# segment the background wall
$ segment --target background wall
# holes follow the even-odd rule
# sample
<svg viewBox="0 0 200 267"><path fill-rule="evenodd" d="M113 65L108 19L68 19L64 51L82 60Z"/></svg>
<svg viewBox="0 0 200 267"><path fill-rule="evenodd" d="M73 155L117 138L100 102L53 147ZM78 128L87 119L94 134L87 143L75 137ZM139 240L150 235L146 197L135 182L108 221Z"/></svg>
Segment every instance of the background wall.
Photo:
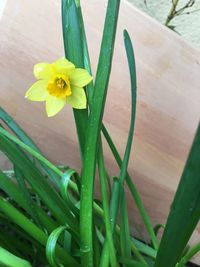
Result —
<svg viewBox="0 0 200 267"><path fill-rule="evenodd" d="M194 44L198 46L200 46L200 26L199 28L200 22L200 0L196 0L194 5L190 8L185 11L188 12L193 12L191 13L186 15L182 15L175 18L174 20L170 23L176 27L176 31L182 35L182 36L190 41ZM164 23L166 19L172 4L172 0L146 0L146 6L144 0L127 0L132 3L137 7L149 14L151 16L155 18L162 23ZM180 0L179 3L178 7L182 7L184 4L188 2L188 0ZM193 13L194 10L199 10L194 12Z"/></svg>

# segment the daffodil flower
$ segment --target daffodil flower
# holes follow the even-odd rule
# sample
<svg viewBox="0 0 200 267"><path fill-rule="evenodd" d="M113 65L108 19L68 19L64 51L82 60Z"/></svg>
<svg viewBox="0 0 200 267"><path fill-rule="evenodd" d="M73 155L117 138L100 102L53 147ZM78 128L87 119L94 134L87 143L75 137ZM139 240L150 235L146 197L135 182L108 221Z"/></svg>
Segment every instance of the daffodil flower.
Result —
<svg viewBox="0 0 200 267"><path fill-rule="evenodd" d="M64 58L62 58L50 64L46 63L39 63L34 66L34 76L38 81L34 83L26 93L25 97L32 101L46 101L46 110L48 117L54 116L56 114L64 107L66 103L70 105L76 109L85 109L87 104L86 96L83 87L91 82L92 78L89 74L85 69L77 68L71 62Z"/></svg>

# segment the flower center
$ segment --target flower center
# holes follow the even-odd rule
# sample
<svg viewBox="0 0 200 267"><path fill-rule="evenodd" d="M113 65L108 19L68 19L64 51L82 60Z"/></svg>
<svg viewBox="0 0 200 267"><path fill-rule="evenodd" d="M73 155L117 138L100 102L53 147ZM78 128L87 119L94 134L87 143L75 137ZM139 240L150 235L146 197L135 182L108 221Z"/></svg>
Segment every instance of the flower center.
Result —
<svg viewBox="0 0 200 267"><path fill-rule="evenodd" d="M58 98L64 98L71 95L72 93L71 89L70 84L69 78L65 75L59 74L61 75L56 75L53 79L48 82L47 91L48 89L49 94Z"/></svg>

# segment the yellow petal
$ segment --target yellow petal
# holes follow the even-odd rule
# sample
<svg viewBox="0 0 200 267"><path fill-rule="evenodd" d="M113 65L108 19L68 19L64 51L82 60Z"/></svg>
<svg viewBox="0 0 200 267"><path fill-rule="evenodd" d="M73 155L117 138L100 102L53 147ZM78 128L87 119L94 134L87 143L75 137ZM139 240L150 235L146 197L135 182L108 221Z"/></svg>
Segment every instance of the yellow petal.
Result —
<svg viewBox="0 0 200 267"><path fill-rule="evenodd" d="M53 63L52 64L53 67L55 67L56 73L63 74L67 74L68 71L74 69L75 69L74 63L73 65L71 62L64 58L60 58L62 59L59 59Z"/></svg>
<svg viewBox="0 0 200 267"><path fill-rule="evenodd" d="M50 95L48 95L46 99L46 110L48 117L51 117L55 115L63 108L66 103L66 99L64 98L61 99Z"/></svg>
<svg viewBox="0 0 200 267"><path fill-rule="evenodd" d="M48 81L44 80L40 80L36 82L29 88L30 89L26 92L25 97L32 101L45 101L48 93L47 88Z"/></svg>
<svg viewBox="0 0 200 267"><path fill-rule="evenodd" d="M90 83L92 80L92 76L90 76L88 72L84 69L80 69L78 68L70 72L69 79L70 79L70 83L74 86L79 87L83 87Z"/></svg>
<svg viewBox="0 0 200 267"><path fill-rule="evenodd" d="M70 89L72 89L72 95L68 96L66 102L74 108L79 109L85 109L86 107L86 97L84 89L79 87L74 87L74 86Z"/></svg>
<svg viewBox="0 0 200 267"><path fill-rule="evenodd" d="M34 66L34 75L36 78L37 79L50 79L54 74L53 68L52 68L51 64L45 63L39 63Z"/></svg>

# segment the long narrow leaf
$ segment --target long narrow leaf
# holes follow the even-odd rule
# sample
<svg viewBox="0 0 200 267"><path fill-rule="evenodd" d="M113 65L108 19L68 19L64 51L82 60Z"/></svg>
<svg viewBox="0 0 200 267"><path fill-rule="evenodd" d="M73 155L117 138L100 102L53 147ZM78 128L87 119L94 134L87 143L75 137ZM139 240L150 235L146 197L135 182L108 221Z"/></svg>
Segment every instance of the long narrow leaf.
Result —
<svg viewBox="0 0 200 267"><path fill-rule="evenodd" d="M78 1L77 8L77 12L82 33L82 45L83 49L84 65L85 69L92 75L92 71L91 67L89 54L87 42L84 25L81 8L80 1ZM86 89L88 100L89 108L92 104L92 102L94 91L94 85L92 81L91 83L87 85ZM108 175L106 175L107 182L109 190L111 191L111 186L110 179ZM103 151L101 148L99 148L98 153L99 154ZM101 137L100 135L100 146L102 146ZM98 155L101 156L103 155Z"/></svg>
<svg viewBox="0 0 200 267"><path fill-rule="evenodd" d="M21 193L21 192L17 185L8 178L4 173L0 171L0 189L2 190L13 200L22 208L28 213L30 212L29 207L27 210L27 204ZM47 229L47 231L51 232L52 230L56 228L57 224L57 223L52 220L43 210L43 209L36 205L33 207L35 208L38 215L41 223L42 223L43 227Z"/></svg>
<svg viewBox="0 0 200 267"><path fill-rule="evenodd" d="M82 33L77 12L75 0L62 0L62 17L63 37L65 54L66 58L74 63L76 67L83 68L84 66L83 52L82 41ZM73 109L76 125L77 131L80 148L81 154L81 158L83 159L84 150L85 142L85 136L87 127L88 113L88 109L77 110L79 109Z"/></svg>
<svg viewBox="0 0 200 267"><path fill-rule="evenodd" d="M124 32L124 39L127 56L128 60L131 79L132 110L131 115L131 123L129 133L126 150L125 152L124 159L122 163L120 176L119 180L120 192L119 198L120 202L120 208L121 222L120 235L121 247L122 257L129 259L131 258L131 247L130 236L128 219L128 215L126 201L125 192L123 186L123 182L126 176L128 164L129 157L130 153L134 130L135 115L136 109L136 79L135 64L133 50L130 38L127 32L125 30Z"/></svg>
<svg viewBox="0 0 200 267"><path fill-rule="evenodd" d="M116 192L116 198L115 209L114 213L117 215L115 215L114 228L117 222L117 216L119 209L120 202L124 192L123 186L124 180L126 176L128 163L130 154L133 136L134 128L135 115L136 103L136 83L135 64L134 59L133 50L128 33L125 32L124 34L126 51L130 70L131 80L131 97L132 101L131 108L131 117L130 128L125 152L124 157L121 168L118 186L119 188ZM128 39L128 44L127 42Z"/></svg>
<svg viewBox="0 0 200 267"><path fill-rule="evenodd" d="M126 182L131 193L134 199L140 213L140 214L148 233L149 233L150 238L155 249L159 248L158 247L158 244L151 222L138 192L127 171L126 178ZM106 125L102 125L102 131L105 138L117 163L120 169L122 165L122 160L117 150L115 145L112 140L105 126Z"/></svg>
<svg viewBox="0 0 200 267"><path fill-rule="evenodd" d="M0 128L0 135L3 136L4 136L11 140L22 148L26 150L25 151L29 152L29 153L40 161L42 162L52 170L59 175L62 176L62 172L56 167L41 155L37 150L33 149L29 146L24 143L14 136L12 135L1 127Z"/></svg>
<svg viewBox="0 0 200 267"><path fill-rule="evenodd" d="M81 1L76 1L77 3L76 8L77 6L77 13L79 21L80 29L81 27L82 39L81 37L83 53L84 68L92 75L92 73L90 61L88 48L87 41L86 37L84 24L83 20L81 7L80 2ZM91 83L87 85L86 89L88 100L89 107L91 105L94 92L94 85L92 81Z"/></svg>
<svg viewBox="0 0 200 267"><path fill-rule="evenodd" d="M33 165L31 161L19 150L15 144L11 143L8 139L1 135L0 136L0 148L19 169L23 172L24 176L47 206L52 212L60 223L64 224L67 223L71 226L72 231L74 231L74 233L78 238L77 232L78 226L76 221L70 212L69 208L68 208L63 200L59 196L55 190L51 187L47 181Z"/></svg>
<svg viewBox="0 0 200 267"><path fill-rule="evenodd" d="M119 185L118 183L119 188L116 192L117 195L116 198L117 201L115 205L115 209L114 213L116 217L115 216L114 226L114 228L117 222L117 216L119 209L120 204L123 206L125 203L122 202L126 199L124 197L123 199L124 189L124 181L126 177L128 164L129 160L134 130L135 117L136 109L136 76L135 65L134 54L132 44L129 36L127 32L128 31L124 31L124 40L127 56L129 66L131 82L131 117L130 126L127 143L121 168L119 180ZM123 257L128 257L128 254L130 257L130 243L128 242L122 251L123 255ZM137 251L136 256L137 256L139 260L145 264L145 261L141 254L136 250ZM128 238L127 235L127 222L123 225L122 230L124 230L123 234L124 233L126 232L126 239ZM127 240L123 239L122 241L124 245Z"/></svg>
<svg viewBox="0 0 200 267"><path fill-rule="evenodd" d="M22 214L14 207L6 201L4 199L0 198L0 210L9 217L12 221L18 225L26 232L32 237L40 243L41 245L46 246L46 241L47 243L48 236L42 231L26 217ZM59 256L59 258L63 261L69 266L71 266L78 267L79 265L68 253L61 248L62 247L57 246L57 252Z"/></svg>
<svg viewBox="0 0 200 267"><path fill-rule="evenodd" d="M0 135L4 136L8 138L13 142L17 144L28 152L33 156L43 163L47 165L47 167L54 171L55 172L61 177L62 177L63 173L56 167L53 165L46 159L40 154L28 146L12 135L0 127ZM133 240L135 241L131 243L136 243L137 248L142 252L147 255L148 255L153 258L155 258L156 252L142 243L136 240ZM121 160L117 151L110 137L107 132L104 132L104 134L107 133L106 138L107 139L110 146L113 151L113 155L114 154L119 165L120 167L121 163ZM103 211L95 202L93 203L96 214L101 217L103 216ZM75 193L79 193L76 185L70 179L70 186ZM3 190L11 188L9 184L8 186L5 186ZM49 231L53 231L51 230L57 226L50 226ZM48 219L45 219L43 215L41 218L43 218L46 223L48 223ZM113 222L114 221L113 217L114 215L111 216L111 221ZM3 181L2 185L7 185ZM117 225L118 233L119 235L119 228ZM137 191L135 191L136 196L138 195ZM114 205L116 201L113 201ZM130 182L131 180L129 176ZM106 131L105 127L104 130ZM7 194L10 195L10 193ZM40 212L40 211L41 210L37 211ZM119 159L120 161L117 160Z"/></svg>
<svg viewBox="0 0 200 267"><path fill-rule="evenodd" d="M32 198L31 197L30 192L27 187L23 174L17 167L14 168L15 172L15 176L17 181L20 188L21 193L26 204L26 208L34 221L37 225L41 227L41 223L39 219L39 217L35 208L35 204Z"/></svg>
<svg viewBox="0 0 200 267"><path fill-rule="evenodd" d="M69 207L71 212L76 216L79 218L79 210L75 205L74 201L72 200L69 192L68 191L69 184L73 175L76 173L75 170L71 169L68 169L63 175L61 180L60 187L61 195L62 197L65 201Z"/></svg>
<svg viewBox="0 0 200 267"><path fill-rule="evenodd" d="M100 178L101 182L101 187L104 211L105 216L103 217L106 217L104 221L105 221L107 232L109 227L108 224L108 219L109 215L108 210L108 203L106 199L106 195L107 195L106 189L103 189L104 185L106 188L106 186L102 180L104 180L106 174L106 179L109 191L110 196L111 194L111 185L110 178L106 171L105 166L102 168L100 161L103 162L99 159L103 159L103 148L101 139L100 135L98 155L97 157L98 159L97 163L98 165L98 169L104 169L104 172L99 173ZM76 1L78 2L77 7L77 12L79 19L79 23L81 28L82 34L82 40L81 38L83 50L84 64L85 69L92 75L92 71L91 67L89 54L86 35L85 33L85 29L83 20L81 7L80 2L81 1ZM111 265L116 265L116 258L114 254L113 240L112 239L109 230L109 236L105 241L106 245L104 250L101 256L100 262L100 266L107 266L109 263L109 259L110 257ZM92 81L86 88L87 95L89 107L91 107L94 93L94 85Z"/></svg>
<svg viewBox="0 0 200 267"><path fill-rule="evenodd" d="M81 240L82 260L82 265L84 266L93 267L93 258L92 217L93 189L94 179L96 164L96 156L98 149L98 144L105 102L106 97L109 78L113 53L116 29L120 0L110 0L108 3L102 42L97 71L93 101L91 107L91 112L89 117L89 121L87 134L86 145L87 149L85 150L82 174L81 206L80 215L80 236ZM83 227L87 224L87 228Z"/></svg>
<svg viewBox="0 0 200 267"><path fill-rule="evenodd" d="M195 228L199 220L200 216L200 124L199 124L194 141L185 166L175 197L173 201L168 219L165 228L161 242L156 260L155 267L174 267L180 260L183 252L191 235Z"/></svg>
<svg viewBox="0 0 200 267"><path fill-rule="evenodd" d="M41 154L41 152L34 142L32 140L22 129L7 112L0 107L0 119L10 128L23 143L27 145L31 148L35 150L37 152ZM59 176L45 165L41 161L41 165L43 169L48 175L57 187L59 186Z"/></svg>
<svg viewBox="0 0 200 267"><path fill-rule="evenodd" d="M98 161L100 181L102 199L104 214L104 221L106 232L106 237L104 242L107 242L106 250L102 255L99 267L104 267L109 266L109 258L111 267L115 267L117 266L117 262L115 249L113 239L113 233L111 224L109 206L108 201L108 197L106 185L106 174L103 156L102 145L101 143L100 146L100 150L98 156Z"/></svg>
<svg viewBox="0 0 200 267"><path fill-rule="evenodd" d="M27 261L20 258L14 255L8 251L1 247L0 248L0 266L11 267L31 267L31 264Z"/></svg>
<svg viewBox="0 0 200 267"><path fill-rule="evenodd" d="M196 254L200 252L200 243L198 243L192 247L184 256L176 266L177 267L184 267Z"/></svg>
<svg viewBox="0 0 200 267"><path fill-rule="evenodd" d="M12 135L1 127L0 128L0 136L3 136L7 138L13 142L18 145L33 156L33 157L37 159L41 162L47 167L54 172L59 176L62 177L63 175L62 171L58 170L60 169L58 168L50 162L43 156L40 153L33 149L29 146L24 143L14 136ZM78 189L75 183L71 181L70 182L70 187L76 192L78 192ZM59 185L60 187L60 182Z"/></svg>
<svg viewBox="0 0 200 267"><path fill-rule="evenodd" d="M124 174L122 171L121 173L121 177L125 177L122 180L126 179L127 184L135 200L137 206L144 221L144 223L150 236L153 245L156 250L158 246L155 234L149 218L147 214L143 204L135 186L131 180L131 179L125 167L124 169ZM129 63L129 67L131 79L131 83L132 87L136 89L136 75L134 58L134 54L130 38L127 32L128 31L124 31L124 36L125 46ZM109 134L104 125L102 125L102 131L114 156L119 167L122 168L122 163L123 163L117 150ZM134 104L133 111L131 121L132 122L134 122L135 118L135 117L136 95L132 94L133 106ZM132 125L133 129L134 131L134 124Z"/></svg>
<svg viewBox="0 0 200 267"><path fill-rule="evenodd" d="M136 78L135 63L133 49L131 41L129 36L127 32L125 30L124 33L124 39L127 56L129 66L131 82L131 112L130 127L127 142L123 160L120 172L119 181L119 189L117 192L116 200L117 200L115 207L117 215L118 214L120 201L121 198L123 193L123 189L124 181L126 176L129 159L130 155L133 137L134 131L135 116L136 110ZM115 224L118 222L116 221L113 223ZM118 217L114 218L117 219L117 218Z"/></svg>
<svg viewBox="0 0 200 267"><path fill-rule="evenodd" d="M124 189L123 190L123 191L120 202L120 233L121 251L121 255L122 257L127 259L131 259L131 241L129 225L128 218L127 206L126 201ZM125 267L128 267L126 266L128 265L124 264Z"/></svg>
<svg viewBox="0 0 200 267"><path fill-rule="evenodd" d="M54 231L49 235L46 246L46 256L48 260L48 261L52 267L56 267L61 266L60 262L58 262L58 260L56 256L56 246L59 236L68 228L65 226L59 226L58 228L54 229Z"/></svg>
<svg viewBox="0 0 200 267"><path fill-rule="evenodd" d="M126 258L120 258L119 261L128 267L146 267L146 265L142 263L138 262L134 260L130 260Z"/></svg>

